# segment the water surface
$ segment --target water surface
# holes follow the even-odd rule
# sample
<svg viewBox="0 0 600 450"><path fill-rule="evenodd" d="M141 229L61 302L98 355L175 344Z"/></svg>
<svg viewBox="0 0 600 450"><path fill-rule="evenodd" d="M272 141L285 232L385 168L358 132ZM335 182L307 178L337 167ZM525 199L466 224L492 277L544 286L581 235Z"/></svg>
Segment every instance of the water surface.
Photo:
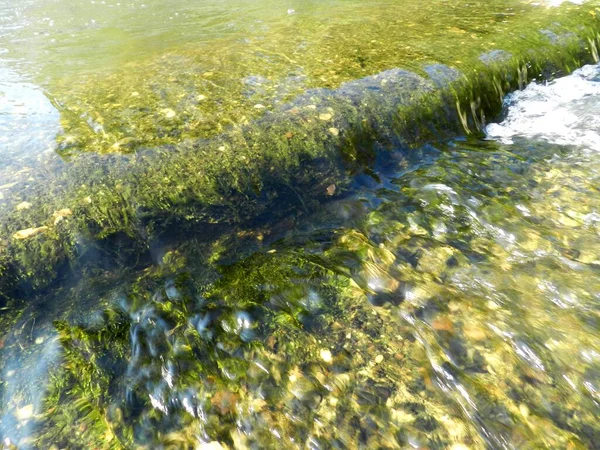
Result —
<svg viewBox="0 0 600 450"><path fill-rule="evenodd" d="M600 225L598 135L594 112L599 109L600 68L592 65L548 85L533 85L507 98L505 119L488 127L488 139L455 139L412 149L402 148L380 153L373 173L357 176L351 192L311 216L303 213L277 224L238 229L209 245L194 239L153 251L156 263L137 273L108 266L83 279L64 282L64 287L30 304L3 339L2 401L5 406L2 434L23 445L81 448L142 445L151 448L185 448L203 442L238 448L523 448L598 448L600 401L600 265L598 244ZM45 361L39 355L61 355Z"/></svg>

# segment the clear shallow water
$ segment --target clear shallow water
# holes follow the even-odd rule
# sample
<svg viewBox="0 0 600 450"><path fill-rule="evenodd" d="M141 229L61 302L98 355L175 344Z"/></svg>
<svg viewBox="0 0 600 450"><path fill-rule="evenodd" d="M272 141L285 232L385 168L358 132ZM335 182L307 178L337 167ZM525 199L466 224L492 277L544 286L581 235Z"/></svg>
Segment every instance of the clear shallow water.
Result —
<svg viewBox="0 0 600 450"><path fill-rule="evenodd" d="M358 176L352 194L328 204L318 215L294 217L276 226L237 230L209 246L192 241L154 251L157 263L137 274L108 267L83 280L69 280L62 289L31 305L3 338L2 433L22 445L78 448L131 446L133 442L153 448L183 448L209 442L242 448L489 448L598 448L600 401L600 271L599 248L600 218L598 130L593 112L598 109L599 67L589 67L547 86L532 86L507 98L506 120L488 128L488 140L455 140L415 149L400 149L380 155L374 176ZM40 355L54 353L59 342L60 358L41 362ZM566 119L557 123L556 110ZM45 390L46 404L38 402ZM47 363L51 376L43 376Z"/></svg>
<svg viewBox="0 0 600 450"><path fill-rule="evenodd" d="M182 140L213 136L233 126L242 125L278 107L309 88L336 87L345 82L397 67L420 72L427 63L444 63L467 71L466 62L493 48L501 48L517 29L530 29L532 16L541 22L575 6L569 1L559 8L549 8L545 2L501 1L450 2L442 0L399 2L387 0L372 2L330 0L317 2L239 0L191 2L179 0L166 3L156 0L108 1L8 0L0 6L0 53L21 80L37 83L61 114L60 148L64 151L129 152L141 147L178 143ZM554 24L553 32L561 34L562 26ZM539 34L540 42L548 39Z"/></svg>
<svg viewBox="0 0 600 450"><path fill-rule="evenodd" d="M188 236L166 236L150 249L149 262L116 253L110 257L80 236L74 237L94 264L76 276L67 276L52 291L23 295L28 304L16 313L3 303L0 318L0 434L6 447L33 448L187 448L210 442L238 448L541 448L596 448L598 440L599 321L597 162L598 68L590 67L551 86L532 87L509 98L506 121L488 129L489 141L459 140L381 154L373 173L357 177L350 195L329 203L319 214L306 217L303 208L284 222L235 230L212 242ZM28 211L28 202L19 200L21 185L40 180L60 166L55 148L63 155L78 151L125 152L219 134L277 108L308 88L331 87L397 66L421 72L425 64L442 62L466 71L463 61L502 45L508 30L528 30L531 13L546 21L553 11L521 2L340 2L122 2L41 0L0 4L0 207L4 196L14 195L17 211ZM52 216L54 226L73 212L63 208Z"/></svg>

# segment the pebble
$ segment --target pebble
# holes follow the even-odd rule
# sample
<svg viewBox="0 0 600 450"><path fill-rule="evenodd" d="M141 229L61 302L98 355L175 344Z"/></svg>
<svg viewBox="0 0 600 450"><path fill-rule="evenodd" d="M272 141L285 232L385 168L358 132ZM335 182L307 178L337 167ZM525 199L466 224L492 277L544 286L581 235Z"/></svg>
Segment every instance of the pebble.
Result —
<svg viewBox="0 0 600 450"><path fill-rule="evenodd" d="M377 355L375 359L375 363L379 364L384 361L384 356L380 354L378 355Z"/></svg>
<svg viewBox="0 0 600 450"><path fill-rule="evenodd" d="M35 339L35 344L39 345L43 343L45 339L44 337L39 337Z"/></svg>
<svg viewBox="0 0 600 450"><path fill-rule="evenodd" d="M322 349L320 352L320 356L323 361L327 363L331 363L332 361L333 360L331 351L327 349Z"/></svg>
<svg viewBox="0 0 600 450"><path fill-rule="evenodd" d="M328 113L324 113L319 115L319 119L323 121L327 121L331 120L332 116L332 115Z"/></svg>
<svg viewBox="0 0 600 450"><path fill-rule="evenodd" d="M198 95L196 98L197 101L202 101L206 99L206 96L201 94L202 95Z"/></svg>
<svg viewBox="0 0 600 450"><path fill-rule="evenodd" d="M467 323L463 328L463 332L467 337L476 341L482 341L486 339L486 334L484 329L479 326L475 324Z"/></svg>
<svg viewBox="0 0 600 450"><path fill-rule="evenodd" d="M22 202L17 205L16 209L20 211L23 210L25 210L31 208L32 204L28 202Z"/></svg>
<svg viewBox="0 0 600 450"><path fill-rule="evenodd" d="M161 113L168 119L174 118L176 116L176 112L173 110L169 108L166 108L161 110Z"/></svg>
<svg viewBox="0 0 600 450"><path fill-rule="evenodd" d="M33 415L33 404L29 404L25 406L16 410L15 414L16 418L20 421L24 421L30 419Z"/></svg>
<svg viewBox="0 0 600 450"><path fill-rule="evenodd" d="M329 131L332 135L337 137L338 136L340 132L338 131L340 130L334 127L331 128L329 128Z"/></svg>
<svg viewBox="0 0 600 450"><path fill-rule="evenodd" d="M264 109L265 107L265 106L261 104L258 104L254 105L254 108L257 109Z"/></svg>
<svg viewBox="0 0 600 450"><path fill-rule="evenodd" d="M493 300L489 300L486 305L487 305L488 309L492 310L494 311L499 309L500 307L500 305L494 301Z"/></svg>
<svg viewBox="0 0 600 450"><path fill-rule="evenodd" d="M451 320L446 317L440 317L442 318L435 319L432 323L432 328L438 331L453 331L453 325Z"/></svg>

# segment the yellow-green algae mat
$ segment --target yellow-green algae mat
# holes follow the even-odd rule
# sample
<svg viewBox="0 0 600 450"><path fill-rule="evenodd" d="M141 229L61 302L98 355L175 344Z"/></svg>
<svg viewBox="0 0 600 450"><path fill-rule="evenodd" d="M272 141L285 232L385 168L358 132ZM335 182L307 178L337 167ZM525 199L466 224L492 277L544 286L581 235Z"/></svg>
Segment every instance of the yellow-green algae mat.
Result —
<svg viewBox="0 0 600 450"><path fill-rule="evenodd" d="M364 226L303 242L277 245L227 266L228 249L260 248L271 228L239 230L211 244L193 232L224 224L227 232L264 214L283 217L295 208L310 211L344 190L348 169L357 171L372 163L374 142L386 146L457 131L477 133L485 116L498 111L502 95L535 77L568 71L597 56L595 32L596 10L590 5L550 10L525 5L471 4L479 14L443 13L454 8L470 8L439 2L412 10L403 31L419 17L426 23L406 46L424 45L409 58L393 61L380 56L370 72L368 57L358 52L354 66L343 56L338 81L327 81L321 61L315 58L310 73L320 74L300 88L328 86L332 91L284 92L279 108L269 90L252 89L243 116L230 115L226 109L245 93L271 77L276 87L288 69L259 73L235 68L225 51L222 68L204 66L186 87L199 105L210 97L207 86L222 86L224 127L219 130L215 103L205 114L215 120L209 127L185 127L189 118L167 92L152 97L150 87L170 80L160 68L168 66L188 70L193 48L158 60L149 56L144 74L133 68L92 81L83 73L80 86L52 81L48 89L65 116L64 160L21 172L3 186L2 295L35 300L34 293L64 274L67 260L84 280L60 279L49 296L65 297L75 310L46 313L66 320L55 323L65 361L52 371L50 390L41 411L16 395L13 418L41 428L17 445L68 448L192 448L196 447L425 448L585 448L595 445L598 428L582 406L598 401L585 390L564 391L565 383L582 384L599 370L590 365L567 366L575 348L589 348L598 317L588 293L597 290L594 268L586 266L578 277L563 277L564 254L582 264L593 263L594 232L581 227L584 216L597 207L580 193L588 188L584 173L567 165L550 172L543 160L526 172L539 192L526 207L546 222L523 238L520 248L501 245L492 237L497 230L465 214L457 219L462 246L449 243L435 220L454 202L408 179L403 194L365 216ZM467 148L461 156L499 198L484 208L484 214L510 228L523 219L514 206L501 203L529 188L522 178L495 180L495 165L514 163L505 150L490 145L491 161ZM392 5L382 5L375 21L368 6L342 31L331 32L333 54L348 54L350 40L374 44L391 35ZM590 305L588 319L561 314L549 357L540 345L545 322L559 317L543 314L554 292L552 279ZM139 136L118 134L124 123L121 98L145 99L147 124ZM255 60L284 66L304 55L310 68L310 51L268 47L279 40L267 38ZM152 243L170 229L190 233L179 239L178 249L156 257L158 264L148 264L141 255L152 252ZM466 78L440 92L434 82L449 83L457 72L435 65L434 81L391 69L397 65L418 72L427 64L442 62L459 69ZM450 165L419 171L416 178L460 177L465 166L454 168ZM1 344L8 347L20 339L36 340L36 322L28 321ZM102 245L115 248L115 265L93 267L92 259ZM507 294L522 293L528 301L519 311L503 308ZM523 337L491 328L487 324L519 323ZM573 205L567 214L557 214L553 205L558 195ZM492 35L478 41L473 20L480 20ZM226 73L249 77L236 92ZM547 266L529 267L541 250L549 256ZM184 75L171 75L173 86L186 86ZM505 269L523 266L515 278L505 277ZM125 150L135 154L102 156L95 153ZM103 309L108 309L90 319L81 311ZM581 277L590 281L587 290L579 291ZM473 261L486 260L480 275ZM432 31L428 19L445 25ZM414 202L408 212L396 206ZM361 82L350 81L382 72ZM382 246L377 234L388 238Z"/></svg>
<svg viewBox="0 0 600 450"><path fill-rule="evenodd" d="M35 67L41 83L60 110L64 129L57 157L42 156L23 165L3 163L0 205L0 291L4 296L23 287L38 289L52 282L67 263L74 267L89 244L113 248L115 239L133 253L144 253L156 236L176 226L185 232L220 224L242 223L269 214L275 217L299 206L307 210L334 194L343 194L348 172L361 170L372 159L374 144L417 142L450 132L477 131L488 117L499 112L502 95L530 80L568 71L597 56L597 11L592 3L578 6L569 3L557 8L505 2L454 3L450 2L370 3L334 3L326 11L313 5L305 18L301 9L265 16L263 21L227 33L229 20L221 19L218 32L192 38L193 13L188 17L189 40L170 27L155 30L165 43L159 52L132 50L132 62L113 68L109 57L122 50L120 38L108 40L103 33L114 28L100 25L98 52L92 52L95 23L90 17L83 31L71 23L67 11L26 10L35 26L49 22L50 29L36 34L18 31L12 48L35 61L38 50L49 57ZM153 30L138 30L123 45L153 34ZM71 58L64 48L74 49Z"/></svg>

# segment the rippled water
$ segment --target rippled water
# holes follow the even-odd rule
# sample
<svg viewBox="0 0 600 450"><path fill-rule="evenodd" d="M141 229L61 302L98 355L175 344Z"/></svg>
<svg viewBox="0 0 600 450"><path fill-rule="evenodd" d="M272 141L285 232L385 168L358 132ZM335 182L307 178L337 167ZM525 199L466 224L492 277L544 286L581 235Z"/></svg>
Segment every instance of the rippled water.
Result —
<svg viewBox="0 0 600 450"><path fill-rule="evenodd" d="M316 97L362 99L364 90L384 91L383 84L422 83L415 73L454 77L471 70L464 61L479 61L480 54L507 56L497 49L529 28L532 15L546 22L580 3L556 1L351 1L235 0L197 2L145 0L7 0L0 4L0 213L40 240L24 258L65 263L41 273L55 282L21 282L15 298L5 300L0 289L0 436L3 448L303 448L600 449L600 118L600 67L587 66L565 78L528 87L506 97L504 115L486 129L486 139L458 138L412 148L378 149L375 164L352 176L349 190L332 184L325 189L329 200L316 209L289 185L290 211L240 225L222 225L218 232L183 235L168 226L183 217L165 218L164 229L138 228L156 234L142 251L122 245L119 226L111 237L111 221L138 219L110 204L96 216L105 222L95 241L83 226L60 236L60 225L78 214L79 200L63 205L65 185L76 193L86 176L58 177L79 152L123 153L195 142L255 124L268 127L279 122L256 118L301 109L316 112L297 117L326 124L335 111L313 104ZM557 23L526 41L528 48L563 39L566 28ZM102 209L103 188L97 178L86 204ZM44 235L72 240L61 250L79 254L66 260ZM106 165L120 159L88 159L90 170L112 176ZM28 247L12 234L0 237L0 257L9 245ZM329 137L345 134L335 127L353 120L337 117L325 127ZM52 196L42 226L33 210ZM580 15L597 17L592 6Z"/></svg>
<svg viewBox="0 0 600 450"><path fill-rule="evenodd" d="M327 204L317 215L300 214L274 226L240 229L208 246L194 240L155 251L156 264L134 273L108 267L93 274L94 285L73 279L26 310L1 343L9 362L3 366L2 402L6 405L1 431L8 440L24 447L97 448L144 445L150 448L189 448L205 442L206 448L299 448L599 448L600 382L600 169L598 125L600 67L591 65L548 85L533 85L506 98L505 119L487 128L488 140L458 139L413 149L400 148L380 154L373 174L356 176L351 194Z"/></svg>

